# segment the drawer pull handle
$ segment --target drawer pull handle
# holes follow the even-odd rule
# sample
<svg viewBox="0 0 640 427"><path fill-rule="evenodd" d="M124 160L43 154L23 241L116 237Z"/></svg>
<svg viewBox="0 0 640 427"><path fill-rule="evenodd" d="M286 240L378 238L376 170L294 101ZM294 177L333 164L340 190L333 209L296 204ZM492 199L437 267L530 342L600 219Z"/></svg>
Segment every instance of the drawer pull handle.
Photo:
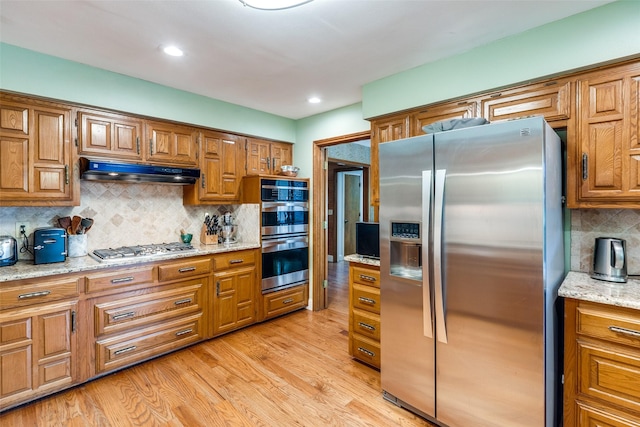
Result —
<svg viewBox="0 0 640 427"><path fill-rule="evenodd" d="M629 335L635 338L640 338L640 331L637 331L629 329L619 327L615 326L609 326L609 330L610 330L615 333L621 333L619 334Z"/></svg>
<svg viewBox="0 0 640 427"><path fill-rule="evenodd" d="M289 298L282 301L284 302L281 303L285 304L288 304L293 302L294 300L293 298Z"/></svg>
<svg viewBox="0 0 640 427"><path fill-rule="evenodd" d="M359 322L359 326L366 329L371 331L375 331L377 329L374 326L367 324L363 322Z"/></svg>
<svg viewBox="0 0 640 427"><path fill-rule="evenodd" d="M361 274L358 276L364 281L372 282L376 282L376 278L375 277Z"/></svg>
<svg viewBox="0 0 640 427"><path fill-rule="evenodd" d="M189 328L181 331L176 332L175 335L178 336L184 335L193 332L193 329Z"/></svg>
<svg viewBox="0 0 640 427"><path fill-rule="evenodd" d="M127 318L133 317L135 314L135 312L128 312L124 313L112 316L112 320L115 321L121 320Z"/></svg>
<svg viewBox="0 0 640 427"><path fill-rule="evenodd" d="M127 276L129 277L125 277L113 279L111 281L112 284L122 283L129 282L134 280L134 277L132 276Z"/></svg>
<svg viewBox="0 0 640 427"><path fill-rule="evenodd" d="M360 297L358 298L360 302L367 304L375 305L376 303L377 302L373 299L364 297Z"/></svg>
<svg viewBox="0 0 640 427"><path fill-rule="evenodd" d="M187 267L181 268L177 271L180 273L182 273L194 271L196 270L196 267L190 266L192 267Z"/></svg>
<svg viewBox="0 0 640 427"><path fill-rule="evenodd" d="M119 355L132 351L136 350L137 347L135 346L130 346L116 351L115 350L114 355Z"/></svg>
<svg viewBox="0 0 640 427"><path fill-rule="evenodd" d="M234 264L243 263L244 260L242 259L234 259L229 261L230 264Z"/></svg>
<svg viewBox="0 0 640 427"><path fill-rule="evenodd" d="M178 300L174 302L174 305L188 304L192 302L192 299L190 298L186 298L184 299Z"/></svg>
<svg viewBox="0 0 640 427"><path fill-rule="evenodd" d="M38 297L45 296L49 295L52 292L48 290L45 291L33 292L19 295L18 298L19 300L25 299Z"/></svg>
<svg viewBox="0 0 640 427"><path fill-rule="evenodd" d="M359 351L365 354L370 357L375 357L375 353L368 350L364 348L360 347L358 347L358 351Z"/></svg>

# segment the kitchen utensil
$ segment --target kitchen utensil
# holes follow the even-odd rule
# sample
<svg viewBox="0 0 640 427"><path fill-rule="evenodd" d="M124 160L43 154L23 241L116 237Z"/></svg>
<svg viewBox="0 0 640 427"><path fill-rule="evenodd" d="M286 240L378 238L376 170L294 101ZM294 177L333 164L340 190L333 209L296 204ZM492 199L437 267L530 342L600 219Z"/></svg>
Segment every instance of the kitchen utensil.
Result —
<svg viewBox="0 0 640 427"><path fill-rule="evenodd" d="M0 266L5 266L14 265L18 260L18 256L17 243L16 239L8 235L0 236Z"/></svg>
<svg viewBox="0 0 640 427"><path fill-rule="evenodd" d="M299 171L299 168L292 165L282 165L281 168L281 174L287 176L296 177Z"/></svg>
<svg viewBox="0 0 640 427"><path fill-rule="evenodd" d="M66 230L71 226L72 222L71 217L67 216L58 219L58 223L60 227Z"/></svg>
<svg viewBox="0 0 640 427"><path fill-rule="evenodd" d="M624 239L605 237L600 237L595 239L595 243L593 261L593 268L590 276L595 279L606 281L622 283L627 282L626 243Z"/></svg>
<svg viewBox="0 0 640 427"><path fill-rule="evenodd" d="M80 230L79 234L85 234L93 223L93 220L88 218L82 218L80 222Z"/></svg>
<svg viewBox="0 0 640 427"><path fill-rule="evenodd" d="M69 234L79 234L80 225L82 218L79 216L73 216L71 226L71 233Z"/></svg>

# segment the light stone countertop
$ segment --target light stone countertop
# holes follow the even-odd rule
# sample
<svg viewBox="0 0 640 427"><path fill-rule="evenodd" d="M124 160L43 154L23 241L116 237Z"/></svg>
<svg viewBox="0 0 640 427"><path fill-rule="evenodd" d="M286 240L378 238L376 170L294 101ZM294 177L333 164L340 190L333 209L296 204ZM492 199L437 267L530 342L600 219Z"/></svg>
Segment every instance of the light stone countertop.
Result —
<svg viewBox="0 0 640 427"><path fill-rule="evenodd" d="M238 243L227 246L223 244L215 245L194 245L195 250L191 251L176 252L146 257L134 257L100 262L89 256L73 258L67 258L65 262L46 264L34 265L32 260L19 261L13 266L0 267L0 285L5 282L22 279L30 279L55 275L97 270L114 267L129 266L151 262L184 258L249 249L261 248L260 242L253 243Z"/></svg>
<svg viewBox="0 0 640 427"><path fill-rule="evenodd" d="M351 255L343 256L345 261L358 263L375 266L380 266L380 260L362 256L357 254L353 254Z"/></svg>
<svg viewBox="0 0 640 427"><path fill-rule="evenodd" d="M640 309L640 280L629 278L627 283L620 283L610 282L593 279L587 273L570 271L559 288L558 295L563 297L592 302L600 303L627 308Z"/></svg>

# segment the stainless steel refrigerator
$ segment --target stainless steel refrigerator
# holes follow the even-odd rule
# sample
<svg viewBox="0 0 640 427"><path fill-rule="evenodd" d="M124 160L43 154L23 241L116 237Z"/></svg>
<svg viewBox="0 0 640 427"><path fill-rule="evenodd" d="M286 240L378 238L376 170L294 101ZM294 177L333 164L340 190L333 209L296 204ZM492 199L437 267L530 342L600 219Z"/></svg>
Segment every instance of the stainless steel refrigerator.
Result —
<svg viewBox="0 0 640 427"><path fill-rule="evenodd" d="M561 140L541 117L448 131L380 144L381 344L381 379L384 398L445 426L456 427L558 426L560 405L559 317L555 307L558 287L564 276L564 263L562 207Z"/></svg>

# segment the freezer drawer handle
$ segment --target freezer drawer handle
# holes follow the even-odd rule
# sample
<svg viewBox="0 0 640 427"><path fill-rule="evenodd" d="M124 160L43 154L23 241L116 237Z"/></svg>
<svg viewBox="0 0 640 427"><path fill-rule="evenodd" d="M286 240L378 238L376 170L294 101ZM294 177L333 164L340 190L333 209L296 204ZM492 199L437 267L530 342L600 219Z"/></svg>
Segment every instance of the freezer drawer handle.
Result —
<svg viewBox="0 0 640 427"><path fill-rule="evenodd" d="M364 348L360 347L358 347L358 351L359 351L365 354L370 357L375 357L375 353L368 350Z"/></svg>
<svg viewBox="0 0 640 427"><path fill-rule="evenodd" d="M358 276L364 281L372 282L376 282L376 278L375 277L361 274Z"/></svg>
<svg viewBox="0 0 640 427"><path fill-rule="evenodd" d="M615 333L621 333L619 334L629 335L635 338L640 338L640 331L637 331L629 329L619 327L615 326L609 326L609 330L610 330Z"/></svg>
<svg viewBox="0 0 640 427"><path fill-rule="evenodd" d="M374 326L367 324L363 322L359 322L359 326L363 328L371 331L375 331L377 329Z"/></svg>
<svg viewBox="0 0 640 427"><path fill-rule="evenodd" d="M376 304L376 300L370 298L362 297L357 298L363 303L368 304L374 305Z"/></svg>

